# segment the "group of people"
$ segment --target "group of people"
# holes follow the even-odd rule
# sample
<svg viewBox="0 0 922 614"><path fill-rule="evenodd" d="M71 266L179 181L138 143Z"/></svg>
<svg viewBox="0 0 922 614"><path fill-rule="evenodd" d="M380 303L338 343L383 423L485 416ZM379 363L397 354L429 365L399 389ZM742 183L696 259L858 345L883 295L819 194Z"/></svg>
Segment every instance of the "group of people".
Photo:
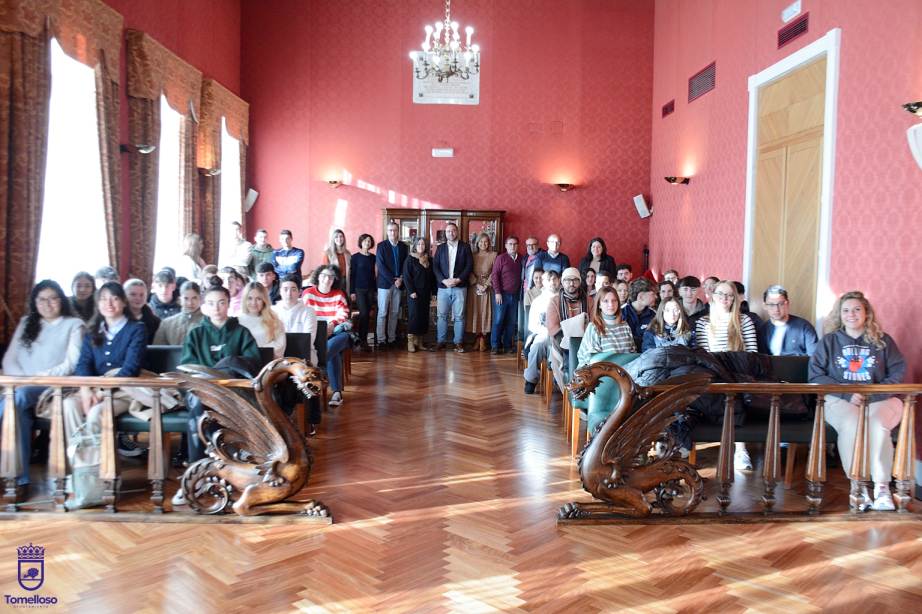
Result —
<svg viewBox="0 0 922 614"><path fill-rule="evenodd" d="M43 280L32 289L27 314L19 324L2 362L5 375L138 376L148 344L183 345L182 362L220 368L260 359L259 347L270 348L277 358L286 354L286 333L309 333L315 339L318 321L327 323L327 369L333 407L342 403L342 353L355 343L367 350L371 310L377 309L376 334L379 348L396 347L401 303L407 302L407 350L465 350L464 332L475 334L474 348L498 354L514 351L520 303L527 309L525 393L535 393L539 365L546 359L554 370L565 370L568 336L582 336L577 358L584 365L601 352L636 353L672 345L698 347L709 352L738 351L810 356L810 380L819 383L899 383L905 375L905 363L893 339L882 331L869 302L859 291L842 294L826 322L826 334L820 341L811 323L790 313L787 290L771 285L763 294L766 321L749 311L740 282L680 275L669 269L658 283L646 277L632 279L631 265L615 263L602 237L593 238L576 267L562 251L560 237L550 234L543 250L535 237L529 237L521 254L517 236L506 237L503 252L497 255L489 235L480 234L472 246L460 239L458 226L450 222L433 254L425 236L401 242L396 224L390 223L380 245L368 234L360 235L356 254L347 249L344 231L333 229L318 266L302 281L303 250L293 246L291 231L281 230L279 250L267 243L268 231L259 228L251 245L238 226L231 261L219 268L201 261L201 240L190 234L177 267L157 271L149 288L142 279L120 280L112 267L75 275L69 298L55 281ZM901 417L900 402L879 394L867 399L857 395L829 395L826 405L827 420L838 432L843 466L849 467L860 404L870 403L870 438L875 509L893 509L888 483L893 451L889 433ZM99 393L87 388L65 402L65 430L70 435L82 428L98 432L102 405ZM27 489L33 411L45 390L41 387L16 388L24 469L17 481ZM190 414L188 460L200 458L205 450L194 424L202 409L195 399L186 399ZM436 347L425 345L433 296L437 311ZM751 469L752 464L744 445L737 444L737 465ZM128 410L131 399L116 394L113 404L116 415ZM132 441L120 436L120 453L136 454ZM358 308L354 334L352 306Z"/></svg>

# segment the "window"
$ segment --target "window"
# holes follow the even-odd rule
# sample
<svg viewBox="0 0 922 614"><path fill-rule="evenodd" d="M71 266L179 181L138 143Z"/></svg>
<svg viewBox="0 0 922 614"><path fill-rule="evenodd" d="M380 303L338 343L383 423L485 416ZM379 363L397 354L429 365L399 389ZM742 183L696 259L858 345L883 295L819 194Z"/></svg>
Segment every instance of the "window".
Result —
<svg viewBox="0 0 922 614"><path fill-rule="evenodd" d="M241 222L242 203L240 169L240 143L227 132L226 120L222 117L221 156L220 195L219 262L221 266L239 263L233 263L236 244L235 228L231 225L233 221Z"/></svg>
<svg viewBox="0 0 922 614"><path fill-rule="evenodd" d="M183 117L169 106L165 97L161 96L160 104L161 108L160 142L157 150L159 157L157 210L156 215L156 237L153 268L154 274L166 266L176 268L183 248L183 211L181 142Z"/></svg>
<svg viewBox="0 0 922 614"><path fill-rule="evenodd" d="M52 82L50 98L48 141L43 207L39 239L36 279L54 279L69 293L72 277L79 271L93 272L100 267L109 264L98 136L94 70L66 55L55 39L51 40L51 70Z"/></svg>

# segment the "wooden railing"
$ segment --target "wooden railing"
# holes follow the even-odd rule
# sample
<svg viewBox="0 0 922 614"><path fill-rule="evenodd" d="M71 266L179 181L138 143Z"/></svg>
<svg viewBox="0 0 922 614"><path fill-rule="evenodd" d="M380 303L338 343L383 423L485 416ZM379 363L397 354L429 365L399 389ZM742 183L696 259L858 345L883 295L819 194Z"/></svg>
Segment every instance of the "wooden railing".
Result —
<svg viewBox="0 0 922 614"><path fill-rule="evenodd" d="M816 407L806 469L808 513L814 515L818 513L823 499L824 485L827 480L826 455L825 395L838 393L867 395L886 394L901 397L904 405L895 448L892 474L896 484L895 501L899 512L907 513L914 482L914 463L916 455L915 428L915 412L916 398L922 394L922 384L874 385L848 385L773 383L716 383L708 385L706 393L725 395L724 411L716 478L719 486L718 501L721 513L726 513L730 503L730 489L734 479L734 445L735 439L734 408L739 396L747 394L767 395L771 397L762 473L763 489L761 504L766 515L774 510L776 485L781 478L781 443L783 439L781 429L781 397L785 395L812 395L816 397ZM851 510L856 512L861 501L860 486L871 480L868 438L868 418L869 406L866 400L860 409L851 467L844 468L851 483L849 500ZM669 389L669 385L659 385L643 389L648 397Z"/></svg>
<svg viewBox="0 0 922 614"><path fill-rule="evenodd" d="M179 388L180 382L169 378L151 377L120 378L116 377L30 377L0 376L0 387L4 389L5 406L0 434L0 476L5 482L3 497L6 512L17 512L16 495L16 476L22 472L18 441L19 426L14 404L15 388L26 386L40 386L53 388L50 424L48 468L48 477L54 481L53 498L56 511L66 511L64 486L67 469L63 414L64 389L87 387L102 389L101 438L99 477L105 484L104 501L106 511L116 512L118 470L115 444L116 422L113 407L113 391L118 388L134 388L143 387L158 390L165 388ZM150 448L148 460L148 477L152 490L151 498L155 513L163 513L163 483L167 475L167 455L165 450L162 420L163 413L159 393L152 396L152 414L150 424ZM249 379L211 380L226 387L252 388L252 383Z"/></svg>

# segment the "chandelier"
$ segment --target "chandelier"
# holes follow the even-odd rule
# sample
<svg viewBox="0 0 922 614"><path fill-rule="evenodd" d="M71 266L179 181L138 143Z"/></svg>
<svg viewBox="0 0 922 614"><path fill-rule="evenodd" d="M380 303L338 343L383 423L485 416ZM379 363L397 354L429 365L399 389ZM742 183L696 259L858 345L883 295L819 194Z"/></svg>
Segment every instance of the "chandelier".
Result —
<svg viewBox="0 0 922 614"><path fill-rule="evenodd" d="M422 44L422 51L412 51L409 55L414 64L416 79L425 79L433 74L440 83L454 76L466 79L480 71L480 49L478 44L471 45L471 40L474 30L470 25L465 28L466 40L464 46L461 45L461 35L458 22L451 20L451 0L446 0L444 21L425 26L426 37Z"/></svg>

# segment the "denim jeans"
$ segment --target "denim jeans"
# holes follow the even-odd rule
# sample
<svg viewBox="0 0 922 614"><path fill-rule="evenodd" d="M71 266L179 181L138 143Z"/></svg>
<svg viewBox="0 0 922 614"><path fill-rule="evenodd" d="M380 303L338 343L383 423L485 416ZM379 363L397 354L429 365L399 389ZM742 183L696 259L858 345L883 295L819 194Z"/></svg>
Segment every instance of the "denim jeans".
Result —
<svg viewBox="0 0 922 614"><path fill-rule="evenodd" d="M540 376L540 366L541 362L547 360L548 339L546 335L537 337L531 344L529 349L527 366L524 372L524 379L530 383L537 384Z"/></svg>
<svg viewBox="0 0 922 614"><path fill-rule="evenodd" d="M41 394L47 387L41 386L25 386L15 388L14 402L17 420L21 469L20 473L17 477L17 485L22 485L30 483L29 470L34 415L33 411ZM5 399L0 398L0 417L4 411Z"/></svg>
<svg viewBox="0 0 922 614"><path fill-rule="evenodd" d="M467 288L456 287L450 288L438 288L437 297L437 343L443 343L447 340L449 311L454 319L454 337L453 342L457 345L462 344L465 324L465 305Z"/></svg>
<svg viewBox="0 0 922 614"><path fill-rule="evenodd" d="M342 353L344 350L351 346L351 335L345 331L328 338L327 343L327 374L332 392L342 392L342 370L343 366Z"/></svg>
<svg viewBox="0 0 922 614"><path fill-rule="evenodd" d="M515 333L518 315L518 296L513 294L502 294L502 304L493 304L493 322L491 334L491 347L496 348L505 348L507 351L513 349L513 340Z"/></svg>
<svg viewBox="0 0 922 614"><path fill-rule="evenodd" d="M396 340L396 336L397 322L399 314L402 289L392 285L390 289L377 288L377 339L378 343L392 342ZM385 324L387 324L386 329L387 333L385 337Z"/></svg>

